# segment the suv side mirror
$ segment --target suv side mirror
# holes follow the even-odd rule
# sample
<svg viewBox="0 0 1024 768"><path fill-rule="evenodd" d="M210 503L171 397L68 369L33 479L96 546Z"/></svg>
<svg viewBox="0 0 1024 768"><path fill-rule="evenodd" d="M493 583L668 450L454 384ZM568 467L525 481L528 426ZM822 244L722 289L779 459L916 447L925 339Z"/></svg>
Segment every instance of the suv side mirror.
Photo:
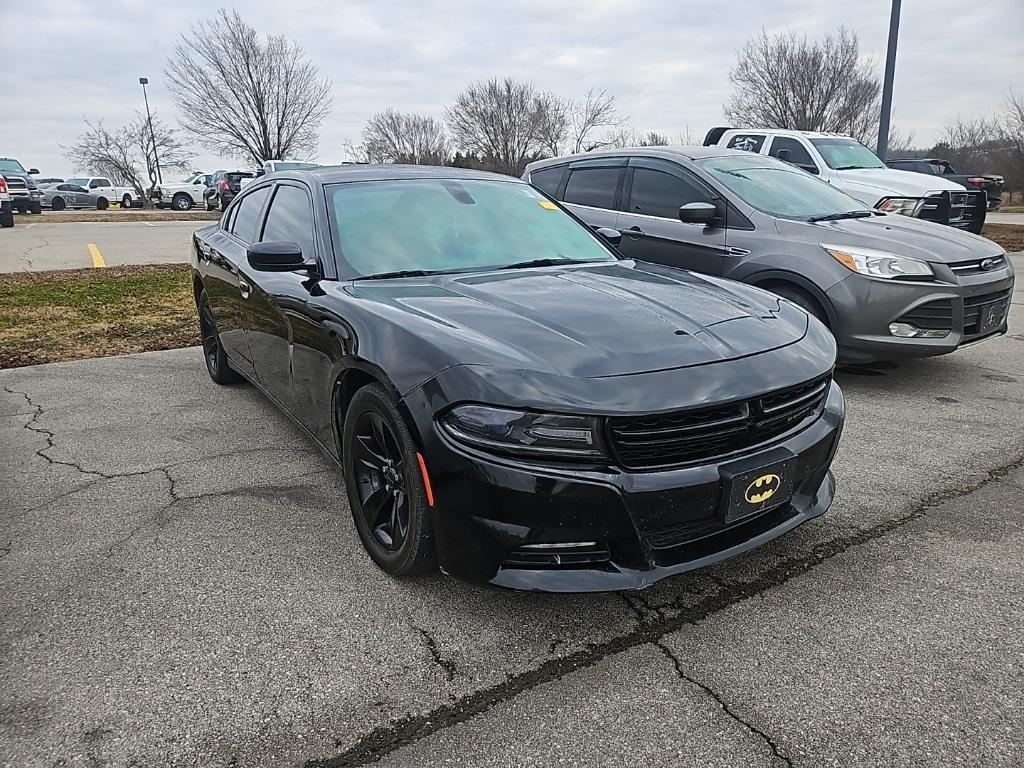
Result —
<svg viewBox="0 0 1024 768"><path fill-rule="evenodd" d="M315 269L315 263L305 261L300 246L293 242L281 241L274 241L250 244L247 249L247 259L250 266L257 271L272 272L286 272L304 269Z"/></svg>
<svg viewBox="0 0 1024 768"><path fill-rule="evenodd" d="M679 208L679 218L683 223L702 224L708 224L715 219L718 214L718 207L712 203L704 202L692 202L684 205Z"/></svg>
<svg viewBox="0 0 1024 768"><path fill-rule="evenodd" d="M41 172L36 168L30 168L28 172L30 176L31 175L37 175Z"/></svg>

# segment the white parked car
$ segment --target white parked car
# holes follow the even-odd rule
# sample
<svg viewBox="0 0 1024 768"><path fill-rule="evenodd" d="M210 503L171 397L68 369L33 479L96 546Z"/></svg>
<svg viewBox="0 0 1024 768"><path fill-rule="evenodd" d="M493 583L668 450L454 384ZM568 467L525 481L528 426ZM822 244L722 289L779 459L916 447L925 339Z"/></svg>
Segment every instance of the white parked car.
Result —
<svg viewBox="0 0 1024 768"><path fill-rule="evenodd" d="M319 164L306 161L280 160L269 160L264 162L262 168L256 173L256 178L266 175L282 171L300 170L319 167ZM242 179L241 184L242 188L256 179Z"/></svg>
<svg viewBox="0 0 1024 768"><path fill-rule="evenodd" d="M704 142L705 146L717 145L777 157L816 175L869 207L932 221L979 233L985 219L987 200L983 191L968 190L962 185L942 178L888 168L868 147L851 137L828 133L774 129L739 129L718 127L709 131Z"/></svg>
<svg viewBox="0 0 1024 768"><path fill-rule="evenodd" d="M204 195L214 175L209 173L196 172L179 182L157 185L153 190L150 197L153 204L159 208L172 208L176 210L186 211L197 205L202 205L204 201Z"/></svg>
<svg viewBox="0 0 1024 768"><path fill-rule="evenodd" d="M108 177L78 177L65 180L65 184L84 188L91 194L96 195L96 209L105 211L111 203L119 203L123 208L142 207L144 201L133 188L129 186L114 185Z"/></svg>

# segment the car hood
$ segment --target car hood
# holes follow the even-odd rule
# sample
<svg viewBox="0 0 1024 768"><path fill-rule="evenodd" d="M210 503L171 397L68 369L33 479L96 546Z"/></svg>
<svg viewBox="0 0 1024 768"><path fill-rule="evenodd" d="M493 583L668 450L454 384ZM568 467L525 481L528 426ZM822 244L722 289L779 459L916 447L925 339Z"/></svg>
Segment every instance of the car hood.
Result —
<svg viewBox="0 0 1024 768"><path fill-rule="evenodd" d="M613 263L498 271L417 279L355 281L348 290L355 297L381 303L404 328L439 346L461 363L500 366L575 377L598 378L702 365L761 353L794 343L805 335L808 321L806 314L766 292L744 285L654 265L626 261Z"/></svg>
<svg viewBox="0 0 1024 768"><path fill-rule="evenodd" d="M924 196L930 192L946 190L962 192L966 189L963 185L935 176L887 168L837 170L836 177L840 182L853 184L865 190L870 189L878 192L878 198L889 196L902 196L915 197Z"/></svg>
<svg viewBox="0 0 1024 768"><path fill-rule="evenodd" d="M810 242L867 247L930 262L951 263L980 259L1001 254L1005 250L990 240L956 228L896 214L813 223L777 219L778 233L785 238L797 238Z"/></svg>

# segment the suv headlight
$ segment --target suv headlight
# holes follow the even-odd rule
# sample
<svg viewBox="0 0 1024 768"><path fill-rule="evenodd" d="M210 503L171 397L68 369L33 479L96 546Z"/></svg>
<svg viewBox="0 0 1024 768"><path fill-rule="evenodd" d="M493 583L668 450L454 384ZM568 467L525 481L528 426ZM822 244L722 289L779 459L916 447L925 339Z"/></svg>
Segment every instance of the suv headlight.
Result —
<svg viewBox="0 0 1024 768"><path fill-rule="evenodd" d="M872 277L890 279L930 279L935 277L931 267L925 262L883 251L866 248L826 244L818 244L834 258L850 270Z"/></svg>
<svg viewBox="0 0 1024 768"><path fill-rule="evenodd" d="M532 413L516 410L479 405L461 405L450 409L438 422L447 435L457 442L488 451L551 458L582 459L596 459L603 456L597 444L597 421L591 417Z"/></svg>
<svg viewBox="0 0 1024 768"><path fill-rule="evenodd" d="M913 217L917 217L925 201L923 198L900 198L896 197L886 199L879 203L876 208L881 211Z"/></svg>

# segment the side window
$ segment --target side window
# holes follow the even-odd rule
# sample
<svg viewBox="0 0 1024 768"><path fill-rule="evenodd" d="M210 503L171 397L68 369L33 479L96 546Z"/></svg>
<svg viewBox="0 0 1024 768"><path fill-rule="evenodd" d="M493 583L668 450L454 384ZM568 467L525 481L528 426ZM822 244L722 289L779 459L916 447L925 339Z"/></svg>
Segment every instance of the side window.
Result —
<svg viewBox="0 0 1024 768"><path fill-rule="evenodd" d="M67 185L71 191L82 193L87 193L86 189L80 186L74 185Z"/></svg>
<svg viewBox="0 0 1024 768"><path fill-rule="evenodd" d="M789 150L788 162L792 164L814 173L818 173L819 171L810 154L801 142L791 137L779 136L775 136L772 142L769 154L774 157L779 157L779 150Z"/></svg>
<svg viewBox="0 0 1024 768"><path fill-rule="evenodd" d="M99 178L94 181L96 186L101 187L108 187L112 185L109 179L103 178Z"/></svg>
<svg viewBox="0 0 1024 768"><path fill-rule="evenodd" d="M709 201L709 196L704 188L694 181L687 180L666 172L638 166L634 171L630 201L628 210L633 213L674 219L678 218L680 206L690 202Z"/></svg>
<svg viewBox="0 0 1024 768"><path fill-rule="evenodd" d="M551 168L546 168L530 173L530 182L537 187L552 197L557 197L557 192L567 166L564 165Z"/></svg>
<svg viewBox="0 0 1024 768"><path fill-rule="evenodd" d="M760 134L737 134L730 138L727 144L727 148L729 148L759 153L767 136Z"/></svg>
<svg viewBox="0 0 1024 768"><path fill-rule="evenodd" d="M260 221L259 217L264 203L270 191L270 187L265 187L251 193L240 200L236 206L237 212L228 227L230 232L246 243L257 242Z"/></svg>
<svg viewBox="0 0 1024 768"><path fill-rule="evenodd" d="M289 185L280 185L273 197L261 239L262 242L283 241L294 242L300 246L305 257L311 259L316 257L313 215L309 197L303 189Z"/></svg>
<svg viewBox="0 0 1024 768"><path fill-rule="evenodd" d="M577 204L606 209L613 209L617 186L623 167L591 167L571 170L564 197L564 202Z"/></svg>
<svg viewBox="0 0 1024 768"><path fill-rule="evenodd" d="M100 179L94 179L89 182L89 189L93 189L103 186Z"/></svg>

